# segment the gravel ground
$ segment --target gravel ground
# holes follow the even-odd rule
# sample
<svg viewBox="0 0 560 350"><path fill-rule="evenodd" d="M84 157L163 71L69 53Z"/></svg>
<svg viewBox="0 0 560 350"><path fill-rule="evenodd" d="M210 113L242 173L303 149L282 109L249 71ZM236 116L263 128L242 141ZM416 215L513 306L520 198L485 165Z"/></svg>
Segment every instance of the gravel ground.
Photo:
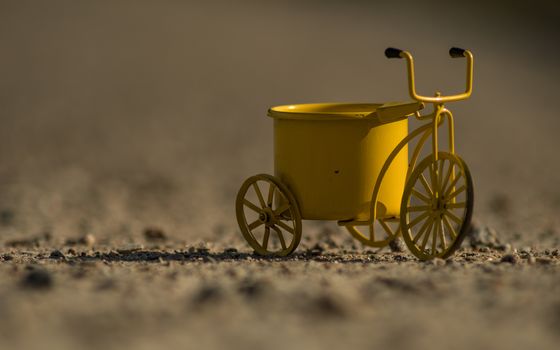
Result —
<svg viewBox="0 0 560 350"><path fill-rule="evenodd" d="M366 348L378 347L399 349L414 348L555 348L560 336L560 251L556 249L537 250L512 248L507 244L496 247L491 243L481 244L479 235L464 247L451 259L420 262L407 253L346 249L326 238L303 242L303 247L290 258L259 258L234 239L229 245L216 242L189 247L160 235L157 243L147 240L137 244L97 246L85 243L54 245L43 239L34 241L25 247L6 249L0 256L0 335L7 348L98 349L196 347L245 349L249 347L322 349L326 346Z"/></svg>

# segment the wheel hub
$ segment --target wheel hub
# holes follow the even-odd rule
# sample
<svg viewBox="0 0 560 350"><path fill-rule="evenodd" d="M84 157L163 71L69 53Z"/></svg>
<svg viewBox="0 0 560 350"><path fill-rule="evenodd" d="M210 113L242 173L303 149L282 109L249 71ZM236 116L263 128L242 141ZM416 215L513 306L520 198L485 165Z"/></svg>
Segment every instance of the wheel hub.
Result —
<svg viewBox="0 0 560 350"><path fill-rule="evenodd" d="M273 212L271 208L265 208L259 215L259 220L265 224L265 225L269 226L273 225L275 221L274 219L275 217Z"/></svg>
<svg viewBox="0 0 560 350"><path fill-rule="evenodd" d="M446 204L444 200L440 197L436 198L438 199L434 199L434 201L432 203L432 210L434 217L439 217L443 216L444 213L447 208L446 209Z"/></svg>

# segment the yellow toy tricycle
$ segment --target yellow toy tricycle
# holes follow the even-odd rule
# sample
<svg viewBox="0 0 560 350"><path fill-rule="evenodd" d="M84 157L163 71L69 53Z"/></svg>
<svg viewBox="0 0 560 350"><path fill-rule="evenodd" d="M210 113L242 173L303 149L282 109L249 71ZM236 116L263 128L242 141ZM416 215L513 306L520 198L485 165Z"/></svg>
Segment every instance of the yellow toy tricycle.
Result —
<svg viewBox="0 0 560 350"><path fill-rule="evenodd" d="M411 102L378 104L366 103L328 103L291 105L272 107L267 114L274 119L274 157L275 177L263 174L250 177L242 185L236 198L236 215L242 234L252 248L260 255L286 256L295 250L301 238L302 220L336 220L363 244L375 247L384 247L401 234L410 251L419 259L448 258L460 246L470 223L473 207L473 185L470 173L464 161L455 154L453 116L443 103L466 99L471 96L473 76L473 55L467 50L452 47L449 52L452 58L465 57L467 61L466 92L457 95L443 96L438 92L432 97L418 95L415 88L413 59L410 53L389 47L384 54L389 58L406 58ZM438 128L445 124L448 128L448 143L446 152L439 149ZM427 122L408 134L408 117ZM431 141L431 154L418 162L421 151L429 137ZM433 103L433 112L426 115L419 114L425 103ZM410 158L408 148L414 144Z"/></svg>

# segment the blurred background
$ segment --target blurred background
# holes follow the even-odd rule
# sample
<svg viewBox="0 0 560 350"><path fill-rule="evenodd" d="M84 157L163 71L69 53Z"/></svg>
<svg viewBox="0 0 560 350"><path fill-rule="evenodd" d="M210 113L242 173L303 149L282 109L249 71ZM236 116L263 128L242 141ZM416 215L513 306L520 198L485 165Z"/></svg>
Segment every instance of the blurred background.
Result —
<svg viewBox="0 0 560 350"><path fill-rule="evenodd" d="M57 0L50 1L0 0L0 241L48 232L61 239L87 233L133 241L145 226L156 226L185 242L213 239L218 235L236 235L234 197L244 178L259 172L272 173L272 121L265 116L268 107L279 104L313 102L382 102L408 99L404 61L387 60L382 53L388 45L412 51L416 59L418 90L428 96L438 89L447 95L464 89L464 60L451 60L446 51L452 46L466 47L475 54L475 87L472 99L448 106L456 117L457 150L473 171L476 192L475 219L496 228L504 239L531 244L559 245L560 189L558 185L560 132L558 77L560 5L554 1L472 1L468 2L430 1L183 1L114 0L109 2Z"/></svg>

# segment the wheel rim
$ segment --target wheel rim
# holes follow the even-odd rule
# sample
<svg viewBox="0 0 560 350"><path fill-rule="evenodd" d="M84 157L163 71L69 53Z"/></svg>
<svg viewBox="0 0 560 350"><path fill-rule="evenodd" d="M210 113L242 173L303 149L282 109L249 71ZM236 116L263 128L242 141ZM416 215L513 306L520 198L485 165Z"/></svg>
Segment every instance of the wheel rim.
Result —
<svg viewBox="0 0 560 350"><path fill-rule="evenodd" d="M377 248L382 248L386 246L398 236L401 226L393 227L391 218L381 218L369 224L369 227L364 230L360 230L357 225L345 225L346 228L352 236L365 245Z"/></svg>
<svg viewBox="0 0 560 350"><path fill-rule="evenodd" d="M237 220L242 234L252 248L260 255L286 256L294 251L299 243L301 236L301 217L295 198L284 184L270 175L262 174L248 178L242 185L237 196L236 205Z"/></svg>
<svg viewBox="0 0 560 350"><path fill-rule="evenodd" d="M439 152L437 162L431 156L424 159L413 172L406 185L401 206L401 225L403 237L409 249L414 255L423 260L437 257L447 258L461 245L471 220L473 204L473 188L471 175L465 163L457 156L444 152Z"/></svg>

